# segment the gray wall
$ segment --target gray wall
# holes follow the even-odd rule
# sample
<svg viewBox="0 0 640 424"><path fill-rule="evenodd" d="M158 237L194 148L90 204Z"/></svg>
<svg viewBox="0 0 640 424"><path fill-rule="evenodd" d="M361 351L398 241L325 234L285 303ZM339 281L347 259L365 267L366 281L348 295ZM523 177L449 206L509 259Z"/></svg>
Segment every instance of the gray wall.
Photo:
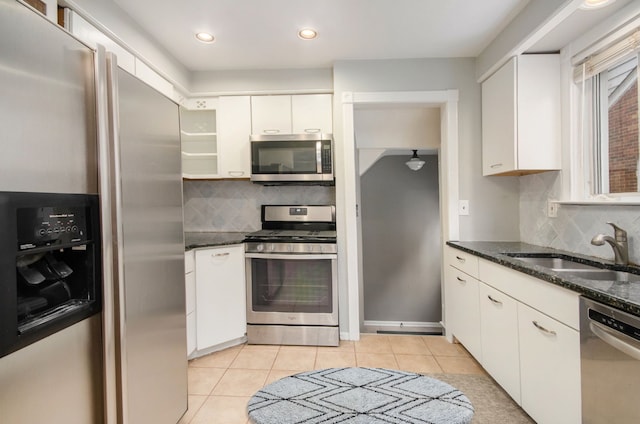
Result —
<svg viewBox="0 0 640 424"><path fill-rule="evenodd" d="M594 246L589 242L595 234L602 233L613 236L613 229L605 222L614 222L628 232L630 261L640 263L640 205L630 206L606 204L598 205L560 205L556 219L546 217L547 199L560 199L560 172L549 172L528 176L520 177L520 219L521 241L533 244L551 247L612 260L613 252L610 246Z"/></svg>
<svg viewBox="0 0 640 424"><path fill-rule="evenodd" d="M440 273L441 251L439 203L438 156L420 156L427 162L421 170L412 172L405 164L409 156L387 156L380 159L361 177L361 206L363 251L364 319L376 321L427 322L441 322L441 294Z"/></svg>
<svg viewBox="0 0 640 424"><path fill-rule="evenodd" d="M455 89L459 90L459 181L460 199L469 199L469 216L460 216L460 240L519 240L519 185L517 177L482 178L481 147L481 106L480 87L475 78L475 58L434 59L385 60L381 61L340 61L334 65L334 128L342 129L342 92L413 91ZM342 141L341 131L335 131L334 137L338 146ZM340 168L342 164L338 162L336 167Z"/></svg>
<svg viewBox="0 0 640 424"><path fill-rule="evenodd" d="M249 232L259 230L261 226L260 215L261 204L335 204L335 187L315 186L265 186L245 181L187 181L183 182L184 192L184 227L186 232L212 231L231 232Z"/></svg>

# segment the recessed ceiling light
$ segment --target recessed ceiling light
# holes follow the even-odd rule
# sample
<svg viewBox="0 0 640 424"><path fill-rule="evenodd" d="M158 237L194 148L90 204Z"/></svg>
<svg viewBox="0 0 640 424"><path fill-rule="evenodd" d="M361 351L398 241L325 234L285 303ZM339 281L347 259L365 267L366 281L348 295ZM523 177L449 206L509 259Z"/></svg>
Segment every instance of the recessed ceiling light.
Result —
<svg viewBox="0 0 640 424"><path fill-rule="evenodd" d="M614 0L584 0L580 8L585 10L589 10L601 8L609 5L616 1Z"/></svg>
<svg viewBox="0 0 640 424"><path fill-rule="evenodd" d="M316 30L308 28L303 28L305 29L301 29L298 33L298 37L304 40L309 40L314 39L316 38L318 34Z"/></svg>
<svg viewBox="0 0 640 424"><path fill-rule="evenodd" d="M198 33L194 36L200 41L206 43L211 43L215 41L215 39L213 35L209 33L203 32L199 32L201 33Z"/></svg>

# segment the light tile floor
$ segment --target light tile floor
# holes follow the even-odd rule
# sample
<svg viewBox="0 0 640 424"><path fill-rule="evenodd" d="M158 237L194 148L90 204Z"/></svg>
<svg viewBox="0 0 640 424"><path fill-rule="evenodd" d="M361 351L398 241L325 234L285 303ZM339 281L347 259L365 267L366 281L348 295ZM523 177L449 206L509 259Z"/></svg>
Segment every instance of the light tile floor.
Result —
<svg viewBox="0 0 640 424"><path fill-rule="evenodd" d="M460 344L449 344L442 336L386 335L363 334L358 342L342 341L339 347L321 347L242 345L230 348L190 361L188 371L189 410L178 424L248 424L246 408L249 398L262 387L281 378L304 371L326 368L355 366L389 368L421 373L486 374L481 367Z"/></svg>

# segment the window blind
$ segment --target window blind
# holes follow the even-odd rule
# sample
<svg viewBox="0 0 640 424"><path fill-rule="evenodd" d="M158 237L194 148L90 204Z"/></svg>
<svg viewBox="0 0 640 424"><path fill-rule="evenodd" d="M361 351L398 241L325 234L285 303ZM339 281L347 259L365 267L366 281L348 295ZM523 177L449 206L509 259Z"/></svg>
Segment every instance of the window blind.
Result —
<svg viewBox="0 0 640 424"><path fill-rule="evenodd" d="M634 53L640 52L640 29L636 29L631 33L599 51L574 64L573 77L576 84L596 75L612 66L617 62Z"/></svg>

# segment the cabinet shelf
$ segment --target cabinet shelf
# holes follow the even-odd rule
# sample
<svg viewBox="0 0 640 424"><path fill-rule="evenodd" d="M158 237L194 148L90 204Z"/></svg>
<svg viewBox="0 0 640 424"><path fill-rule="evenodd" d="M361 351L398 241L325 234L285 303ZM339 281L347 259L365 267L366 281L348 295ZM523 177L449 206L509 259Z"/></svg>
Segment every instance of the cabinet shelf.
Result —
<svg viewBox="0 0 640 424"><path fill-rule="evenodd" d="M192 110L181 108L180 112L181 122L181 127L180 132L182 148L182 158L183 178L195 179L204 178L215 178L219 176L218 138L217 132L216 110Z"/></svg>
<svg viewBox="0 0 640 424"><path fill-rule="evenodd" d="M182 151L182 155L186 157L216 157L219 155L216 153L195 153Z"/></svg>
<svg viewBox="0 0 640 424"><path fill-rule="evenodd" d="M181 129L181 134L186 136L193 137L216 137L218 133L214 132L190 132L182 130Z"/></svg>

